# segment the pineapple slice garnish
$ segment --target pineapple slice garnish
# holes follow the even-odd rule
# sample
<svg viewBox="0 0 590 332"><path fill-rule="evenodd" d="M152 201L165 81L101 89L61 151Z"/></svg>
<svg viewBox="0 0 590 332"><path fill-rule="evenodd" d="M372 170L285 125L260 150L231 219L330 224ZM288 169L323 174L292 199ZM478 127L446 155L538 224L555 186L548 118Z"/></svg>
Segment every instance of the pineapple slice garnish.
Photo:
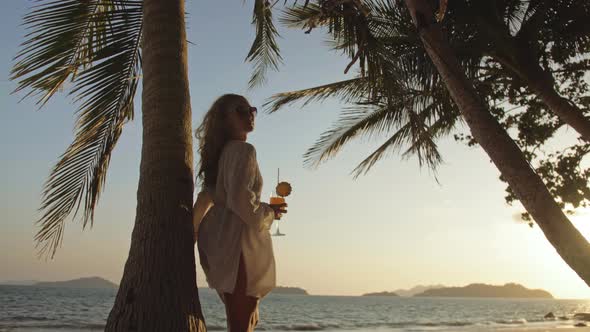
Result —
<svg viewBox="0 0 590 332"><path fill-rule="evenodd" d="M292 191L292 189L291 185L287 182L280 182L276 187L276 192L278 196L285 197L290 195Z"/></svg>

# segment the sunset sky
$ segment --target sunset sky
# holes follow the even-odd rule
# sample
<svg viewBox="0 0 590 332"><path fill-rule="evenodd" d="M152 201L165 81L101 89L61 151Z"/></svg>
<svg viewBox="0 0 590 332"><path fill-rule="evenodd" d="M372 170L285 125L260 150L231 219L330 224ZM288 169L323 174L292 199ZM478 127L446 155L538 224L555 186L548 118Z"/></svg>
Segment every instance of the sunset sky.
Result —
<svg viewBox="0 0 590 332"><path fill-rule="evenodd" d="M335 158L316 169L304 168L302 155L335 120L343 106L335 99L301 108L298 104L273 115L259 113L256 130L248 139L256 148L262 173L266 181L264 196L268 197L276 180L276 169L280 167L283 180L293 183L293 195L288 197L289 213L282 222L281 231L288 235L274 240L279 285L303 287L313 294L356 295L367 292L409 288L418 284L440 284L460 286L476 282L495 284L518 282L530 288L543 288L560 298L590 298L590 288L562 261L537 227L531 228L515 219L522 208L507 206L504 200L504 184L498 179L499 173L480 147L469 148L449 138L439 142L445 161L435 176L428 169L420 168L415 158L404 159L398 154L391 154L366 175L354 180L349 172L386 138L356 141ZM42 186L51 168L72 139L75 105L64 96L58 96L39 112L32 99L19 103L21 95L10 95L16 85L8 80L12 61L25 32L20 22L32 1L5 0L0 2L0 99L0 281L23 279L58 280L97 275L119 283L129 247L135 212L141 140L141 116L126 126L112 158L106 189L100 201L93 228L83 231L80 222L68 222L63 245L52 262L36 259L33 239ZM189 72L194 128L215 98L224 93L232 92L246 95L254 106L261 108L265 100L274 93L320 85L349 77L343 73L347 60L325 47L325 36L319 30L307 35L302 31L281 29L284 63L280 72L270 74L266 86L250 91L246 88L251 68L244 59L253 38L254 28L250 25L252 1L227 0L215 1L192 1L187 2L189 51ZM590 238L589 212L582 211L571 220ZM206 285L200 268L197 272L200 287ZM141 109L140 98L136 98L137 112Z"/></svg>

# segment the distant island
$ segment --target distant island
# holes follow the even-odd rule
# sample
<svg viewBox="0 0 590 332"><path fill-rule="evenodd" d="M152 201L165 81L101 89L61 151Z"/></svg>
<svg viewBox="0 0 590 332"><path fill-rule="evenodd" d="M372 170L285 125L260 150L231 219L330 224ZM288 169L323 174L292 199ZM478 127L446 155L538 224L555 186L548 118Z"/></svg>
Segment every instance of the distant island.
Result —
<svg viewBox="0 0 590 332"><path fill-rule="evenodd" d="M444 288L444 285L430 285L426 286L422 285L418 285L408 289L398 289L391 292L390 291L374 292L363 294L361 296L387 296L410 297L423 292L429 289L438 288Z"/></svg>
<svg viewBox="0 0 590 332"><path fill-rule="evenodd" d="M543 298L552 299L553 297L549 292L539 289L528 289L520 284L508 283L502 286L488 285L486 284L476 283L461 287L446 287L434 289L429 289L421 293L413 295L419 297L479 297L512 298Z"/></svg>
<svg viewBox="0 0 590 332"><path fill-rule="evenodd" d="M409 289L399 289L392 291L402 297L410 297L423 292L429 289L439 288L443 288L446 286L441 284L436 284L438 285L418 285L413 287Z"/></svg>
<svg viewBox="0 0 590 332"><path fill-rule="evenodd" d="M377 296L394 297L399 297L399 295L394 292L390 292L384 291L383 292L379 292L369 293L364 294L361 296Z"/></svg>
<svg viewBox="0 0 590 332"><path fill-rule="evenodd" d="M87 277L85 278L81 278L70 280L65 281L45 282L37 282L31 286L46 287L53 287L76 288L117 288L118 285L108 280L98 277Z"/></svg>
<svg viewBox="0 0 590 332"><path fill-rule="evenodd" d="M39 282L38 280L3 280L5 281L0 281L0 285L11 286L30 286L35 284Z"/></svg>
<svg viewBox="0 0 590 332"><path fill-rule="evenodd" d="M300 295L309 295L307 291L304 289L297 287L293 287L277 286L279 287L275 287L272 291L272 293L279 294Z"/></svg>

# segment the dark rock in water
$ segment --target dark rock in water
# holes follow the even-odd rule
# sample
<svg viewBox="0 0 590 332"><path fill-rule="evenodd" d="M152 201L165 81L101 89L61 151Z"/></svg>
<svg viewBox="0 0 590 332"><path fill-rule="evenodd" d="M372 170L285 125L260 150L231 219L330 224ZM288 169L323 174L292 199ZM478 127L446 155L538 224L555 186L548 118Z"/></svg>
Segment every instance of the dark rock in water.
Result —
<svg viewBox="0 0 590 332"><path fill-rule="evenodd" d="M554 312L551 312L547 313L544 317L544 319L554 319L556 318L554 314L552 313Z"/></svg>
<svg viewBox="0 0 590 332"><path fill-rule="evenodd" d="M576 327L585 327L588 325L586 324L581 322L574 325Z"/></svg>
<svg viewBox="0 0 590 332"><path fill-rule="evenodd" d="M558 319L561 320L568 320L570 319L566 316L559 316Z"/></svg>
<svg viewBox="0 0 590 332"><path fill-rule="evenodd" d="M585 321L590 321L590 313L577 313L575 314L574 315L574 319L577 319Z"/></svg>

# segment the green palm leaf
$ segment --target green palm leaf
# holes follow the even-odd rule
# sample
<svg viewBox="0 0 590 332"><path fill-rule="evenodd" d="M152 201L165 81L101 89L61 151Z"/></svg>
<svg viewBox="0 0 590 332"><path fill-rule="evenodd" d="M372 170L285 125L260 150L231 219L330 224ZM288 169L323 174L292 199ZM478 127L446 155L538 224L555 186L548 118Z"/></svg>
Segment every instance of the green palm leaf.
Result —
<svg viewBox="0 0 590 332"><path fill-rule="evenodd" d="M325 27L332 39L331 48L343 52L352 60L349 66L356 64L360 70L359 75L353 79L308 89L278 94L270 98L266 105L273 112L295 101L304 100L304 105L331 97L337 97L347 103L352 103L357 106L343 110L340 118L333 127L322 134L318 140L304 155L305 165L316 166L338 153L344 145L353 139L364 137L370 139L380 136L389 135L388 139L353 170L355 177L367 172L383 157L392 151L402 151L402 157L416 156L421 166L426 165L433 170L443 161L435 140L451 133L460 117L456 107L441 82L437 72L425 51L411 19L404 7L390 1L376 0L364 2L362 11L354 1L339 2L340 7L327 8L322 2L312 3L308 7L294 6L284 11L281 22L288 27L306 29L306 33L317 27ZM470 75L475 76L481 73L479 59L464 56ZM469 55L469 48L463 52Z"/></svg>
<svg viewBox="0 0 590 332"><path fill-rule="evenodd" d="M286 8L279 19L280 23L289 28L305 29L309 33L314 28L329 25L329 20L324 15L319 5L315 3L310 3L302 6L294 5L290 8Z"/></svg>
<svg viewBox="0 0 590 332"><path fill-rule="evenodd" d="M350 140L362 137L372 138L394 132L392 136L353 171L357 176L369 170L387 151L407 146L403 156L416 155L420 163L435 169L442 160L434 140L444 133L448 133L454 126L457 116L449 96L439 83L436 72L423 48L409 15L386 1L365 2L367 13L357 8L342 7L329 10L313 3L306 7L294 6L284 11L281 22L289 27L302 28L308 31L317 27L327 27L333 39L332 48L342 51L352 59L350 66L356 62L360 68L359 76L353 79L308 89L278 94L270 98L266 104L272 113L290 103L300 100L304 100L304 105L330 97L337 97L356 106L345 110L336 124L322 135L304 156L306 166L315 166L335 155Z"/></svg>
<svg viewBox="0 0 590 332"><path fill-rule="evenodd" d="M250 62L254 64L254 70L249 81L249 87L253 88L265 83L267 70L271 68L278 71L278 66L282 59L276 39L279 35L273 21L272 12L272 7L267 0L255 0L252 24L256 25L256 36L246 57L246 61Z"/></svg>
<svg viewBox="0 0 590 332"><path fill-rule="evenodd" d="M33 31L26 35L27 39L22 45L22 50L14 57L17 61L12 70L12 79L20 79L16 92L26 89L30 90L24 97L33 95L40 96L37 102L42 105L63 86L68 77L74 78L80 68L88 65L87 60L91 55L92 51L104 45L104 26L106 22L104 12L109 10L113 5L112 1L100 0L88 1L66 0L64 1L46 1L33 7L30 12L23 19L25 26Z"/></svg>
<svg viewBox="0 0 590 332"><path fill-rule="evenodd" d="M457 119L457 114L450 114L447 109L441 106L444 102L438 99L449 97L423 91L418 91L398 85L395 96L391 94L377 102L372 101L358 102L356 107L346 109L334 127L323 133L315 144L304 155L305 163L309 166L316 166L332 157L347 143L352 139L364 137L370 140L394 132L392 136L385 143L362 162L353 172L357 176L362 173L366 173L384 154L388 149L399 149L405 145L409 146L403 156L417 155L420 165L425 164L433 170L439 165L442 159L434 141L441 136L450 132L454 126Z"/></svg>
<svg viewBox="0 0 590 332"><path fill-rule="evenodd" d="M367 80L363 78L355 78L348 80L342 81L306 89L276 94L270 97L263 106L266 109L271 113L278 111L281 108L292 103L303 100L303 107L310 103L324 100L330 97L337 97L346 102L354 102L366 96L369 92Z"/></svg>
<svg viewBox="0 0 590 332"><path fill-rule="evenodd" d="M391 137L389 138L380 146L360 163L352 172L355 178L362 174L366 174L380 159L386 155L386 152L398 150L405 144L411 143L412 129L419 128L416 124L409 120L405 125L399 127ZM441 161L440 155L436 149L436 144L430 144L426 147L435 150L430 153L438 163ZM432 140L428 138L424 140L430 143ZM423 135L427 137L427 132ZM422 150L418 149L419 153Z"/></svg>
<svg viewBox="0 0 590 332"><path fill-rule="evenodd" d="M20 79L17 91L25 89L31 90L24 96L42 95L38 102L42 105L61 88L68 78L72 80L73 87L70 93L78 104L75 138L53 169L44 187L41 209L42 215L38 222L40 229L35 237L40 255L47 254L53 257L62 240L65 221L68 216L75 217L80 207L83 211L83 228L90 221L92 225L96 205L104 185L112 151L120 135L124 124L133 117L133 100L137 87L141 65L140 42L142 27L142 0L84 1L60 1L47 1L36 7L25 17L25 23L32 31L22 47L12 73L12 79Z"/></svg>
<svg viewBox="0 0 590 332"><path fill-rule="evenodd" d="M309 166L317 166L322 162L327 160L334 156L342 147L352 139L361 136L373 136L389 130L395 125L403 122L406 115L399 107L383 107L375 108L374 105L367 105L359 104L355 107L349 107L343 111L340 118L334 126L322 134L318 140L304 155L305 164Z"/></svg>
<svg viewBox="0 0 590 332"><path fill-rule="evenodd" d="M430 170L436 171L437 167L444 161L439 151L436 142L438 138L448 135L454 128L459 118L457 115L450 116L446 113L439 113L438 105L433 103L419 113L410 110L407 122L401 126L381 145L372 153L361 162L352 172L355 178L366 173L380 160L387 155L387 153L399 150L405 144L409 144L409 147L403 152L402 157L407 158L411 156L416 155L420 165L426 164Z"/></svg>

